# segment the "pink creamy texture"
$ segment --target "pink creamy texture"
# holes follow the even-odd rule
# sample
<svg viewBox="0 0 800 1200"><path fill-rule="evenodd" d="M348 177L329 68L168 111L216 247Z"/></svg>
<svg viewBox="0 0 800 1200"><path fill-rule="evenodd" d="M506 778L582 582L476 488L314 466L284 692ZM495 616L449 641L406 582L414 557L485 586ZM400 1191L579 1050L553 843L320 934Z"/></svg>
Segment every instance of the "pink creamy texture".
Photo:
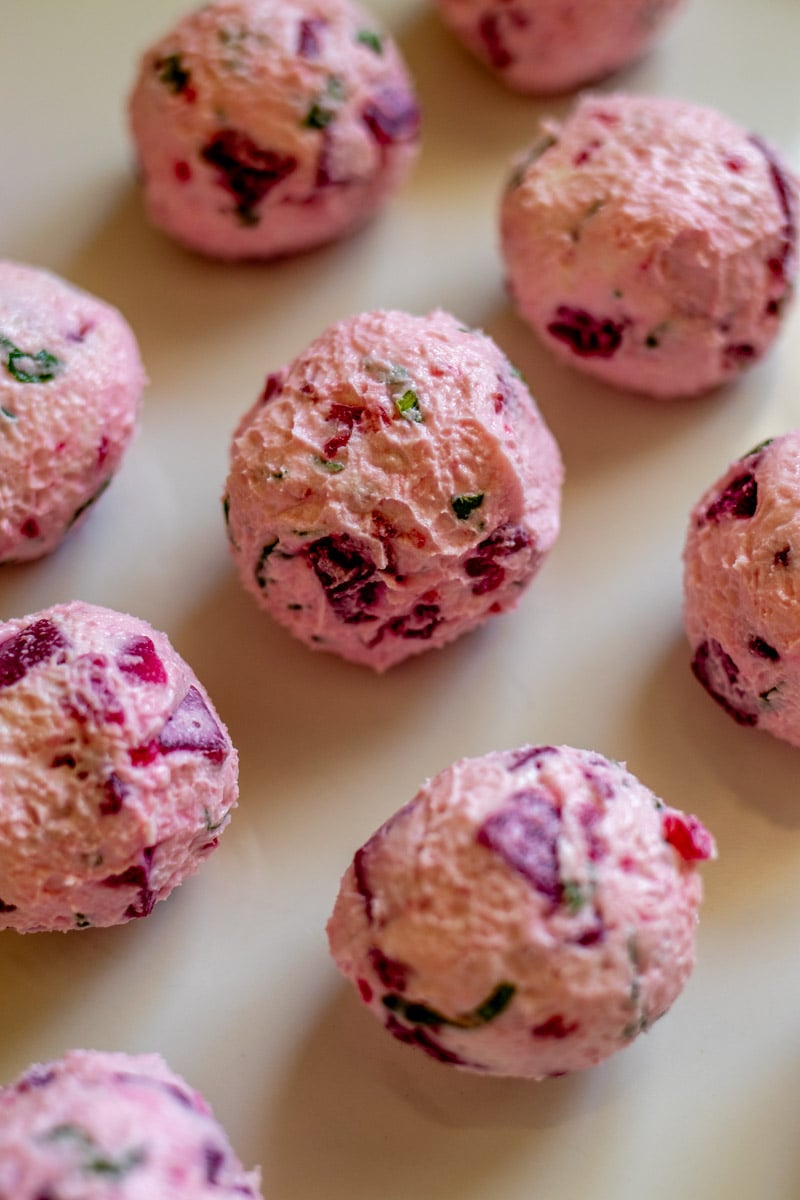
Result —
<svg viewBox="0 0 800 1200"><path fill-rule="evenodd" d="M713 110L661 98L591 95L583 98L563 124L547 120L529 151L519 159L501 203L501 236L509 290L521 313L552 351L574 366L618 386L666 398L702 392L731 379L765 353L777 333L796 278L798 183L773 149Z"/></svg>
<svg viewBox="0 0 800 1200"><path fill-rule="evenodd" d="M131 129L137 146L146 208L152 221L194 250L225 258L271 257L304 250L347 234L372 217L405 180L418 154L420 115L412 82L393 40L370 11L349 0L217 0L190 13L144 54L130 104Z"/></svg>
<svg viewBox="0 0 800 1200"><path fill-rule="evenodd" d="M438 311L421 318L397 311L361 314L330 327L287 367L268 377L262 397L240 422L233 441L226 499L231 547L245 585L271 614L305 642L381 671L406 657L449 642L493 614L513 608L558 535L562 467L559 453L527 390L495 343L480 331L464 329L450 314Z"/></svg>
<svg viewBox="0 0 800 1200"><path fill-rule="evenodd" d="M206 1101L155 1054L137 1055L80 1050L67 1053L63 1058L30 1067L18 1080L0 1090L0 1196L15 1200L168 1200L219 1200L247 1197L260 1200L259 1171L245 1171Z"/></svg>
<svg viewBox="0 0 800 1200"><path fill-rule="evenodd" d="M110 482L135 431L145 377L134 334L116 309L49 273L23 264L0 260L0 562L34 559L50 552L80 520Z"/></svg>
<svg viewBox="0 0 800 1200"><path fill-rule="evenodd" d="M766 443L734 463L705 493L691 513L684 552L684 622L691 648L693 672L710 694L739 724L757 727L800 746L800 537L800 431L793 431Z"/></svg>
<svg viewBox="0 0 800 1200"><path fill-rule="evenodd" d="M458 761L431 780L360 849L344 877L328 927L330 950L340 970L355 983L363 1000L394 1036L444 1063L492 1074L539 1078L595 1065L630 1042L672 1006L691 972L701 883L696 864L715 855L714 841L697 819L666 806L621 765L589 751L544 745Z"/></svg>
<svg viewBox="0 0 800 1200"><path fill-rule="evenodd" d="M682 0L584 0L583 4L568 0L436 0L443 18L469 49L510 87L523 92L546 94L567 90L602 78L639 57L651 45Z"/></svg>
<svg viewBox="0 0 800 1200"><path fill-rule="evenodd" d="M148 915L154 904L195 871L217 843L237 799L238 756L202 684L162 634L136 618L77 601L0 624L0 927L25 932L105 926Z"/></svg>

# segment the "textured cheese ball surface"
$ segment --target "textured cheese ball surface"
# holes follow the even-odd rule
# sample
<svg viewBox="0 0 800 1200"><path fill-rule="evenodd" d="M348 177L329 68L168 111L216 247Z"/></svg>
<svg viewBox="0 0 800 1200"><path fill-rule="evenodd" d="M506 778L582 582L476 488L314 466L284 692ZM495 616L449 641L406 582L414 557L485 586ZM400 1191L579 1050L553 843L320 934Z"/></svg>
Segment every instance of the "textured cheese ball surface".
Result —
<svg viewBox="0 0 800 1200"><path fill-rule="evenodd" d="M216 845L237 799L238 760L227 733L202 685L165 636L140 619L80 602L73 602L0 624L0 915L0 927L25 932L105 926L148 915L154 905L195 870Z"/></svg>
<svg viewBox="0 0 800 1200"><path fill-rule="evenodd" d="M221 1200L232 1197L260 1199L258 1170L246 1173L206 1101L155 1054L137 1055L82 1050L68 1052L63 1058L30 1067L18 1080L0 1090L0 1196L16 1200Z"/></svg>
<svg viewBox="0 0 800 1200"><path fill-rule="evenodd" d="M560 455L525 386L494 342L480 331L466 329L452 316L439 310L422 318L397 311L360 314L331 326L285 369L269 376L262 397L241 421L233 440L226 498L229 539L244 584L274 617L312 647L329 650L380 671L415 653L449 642L493 614L513 608L558 535L562 471Z"/></svg>
<svg viewBox="0 0 800 1200"><path fill-rule="evenodd" d="M757 727L800 746L800 448L800 431L793 431L760 446L735 463L706 491L691 513L684 551L684 622L691 648L693 672L716 701L740 724Z"/></svg>
<svg viewBox="0 0 800 1200"><path fill-rule="evenodd" d="M670 1008L692 971L701 881L695 865L716 852L711 837L697 819L665 806L622 765L587 751L545 745L460 760L425 784L414 799L385 823L356 854L344 877L328 927L330 950L340 970L356 984L363 1000L394 1036L447 1064L493 1074L536 1078L589 1067L625 1046Z"/></svg>
<svg viewBox="0 0 800 1200"><path fill-rule="evenodd" d="M111 480L135 431L145 376L134 335L118 310L48 272L23 264L0 260L0 562L34 559L50 552L81 519Z"/></svg>
<svg viewBox="0 0 800 1200"><path fill-rule="evenodd" d="M519 159L501 201L501 239L510 293L520 312L549 348L570 364L618 386L666 398L702 392L731 379L764 354L777 332L796 277L798 183L767 144L715 111L669 99L616 95L584 97L562 124L547 120L529 151Z"/></svg>
<svg viewBox="0 0 800 1200"><path fill-rule="evenodd" d="M403 183L418 154L420 115L413 84L395 43L370 11L346 0L218 0L190 13L144 54L130 101L130 117L147 211L152 222L194 250L225 258L265 258L304 250L352 232L376 213Z"/></svg>
<svg viewBox="0 0 800 1200"><path fill-rule="evenodd" d="M456 0L436 0L442 17L468 48L506 84L517 91L544 94L555 93L596 81L638 58L651 45L682 0L586 0L578 4L570 0Z"/></svg>

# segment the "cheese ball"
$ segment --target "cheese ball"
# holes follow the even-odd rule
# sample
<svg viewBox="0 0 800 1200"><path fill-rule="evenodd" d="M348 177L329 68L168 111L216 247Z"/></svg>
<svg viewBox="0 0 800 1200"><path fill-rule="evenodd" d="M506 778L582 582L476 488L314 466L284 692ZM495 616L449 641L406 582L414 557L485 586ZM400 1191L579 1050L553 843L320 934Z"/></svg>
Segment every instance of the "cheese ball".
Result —
<svg viewBox="0 0 800 1200"><path fill-rule="evenodd" d="M396 311L379 311L350 317L328 328L287 367L269 376L262 395L241 421L233 439L225 505L231 549L244 585L271 615L307 644L381 671L427 649L444 645L493 615L513 608L555 541L559 526L562 467L560 454L527 389L497 345L482 332L465 328L451 315L439 310L422 317Z"/></svg>
<svg viewBox="0 0 800 1200"><path fill-rule="evenodd" d="M800 745L800 444L800 431L795 430L764 443L736 462L703 494L691 513L684 550L684 624L691 648L693 673L712 697L738 724L759 728L795 745Z"/></svg>
<svg viewBox="0 0 800 1200"><path fill-rule="evenodd" d="M223 259L268 258L302 251L349 234L370 219L403 184L420 148L420 112L411 78L393 40L371 12L348 0L216 0L187 14L144 54L130 101L130 119L146 209L151 221L191 249Z"/></svg>
<svg viewBox="0 0 800 1200"><path fill-rule="evenodd" d="M134 334L118 310L45 270L5 260L0 262L0 562L31 560L51 552L84 517L112 479L137 428L145 375Z"/></svg>
<svg viewBox="0 0 800 1200"><path fill-rule="evenodd" d="M260 1199L259 1171L245 1171L206 1101L156 1055L75 1050L56 1060L31 1066L18 1080L0 1089L0 1195L17 1200L181 1200L221 1200L234 1197Z"/></svg>
<svg viewBox="0 0 800 1200"><path fill-rule="evenodd" d="M719 113L673 99L619 95L586 95L563 122L545 121L529 151L518 159L501 201L501 241L511 299L547 347L567 363L618 387L666 398L701 393L733 379L764 355L776 336L794 288L796 267L798 184L775 150Z"/></svg>
<svg viewBox="0 0 800 1200"><path fill-rule="evenodd" d="M462 0L436 0L442 17L464 45L508 87L524 93L548 94L565 91L601 79L643 55L659 35L682 0L588 0L578 4L570 0Z"/></svg>
<svg viewBox="0 0 800 1200"><path fill-rule="evenodd" d="M702 890L696 864L716 854L712 837L697 819L665 805L623 766L595 753L564 746L527 747L458 761L431 780L359 849L343 878L328 928L330 950L341 972L355 984L364 1003L394 1037L441 1062L475 1072L537 1079L593 1066L630 1043L669 1009L683 988L694 965L696 925Z"/></svg>
<svg viewBox="0 0 800 1200"><path fill-rule="evenodd" d="M201 683L162 633L136 618L77 601L0 624L0 928L26 932L108 926L144 916L197 868L217 844L238 798L238 759L226 730Z"/></svg>

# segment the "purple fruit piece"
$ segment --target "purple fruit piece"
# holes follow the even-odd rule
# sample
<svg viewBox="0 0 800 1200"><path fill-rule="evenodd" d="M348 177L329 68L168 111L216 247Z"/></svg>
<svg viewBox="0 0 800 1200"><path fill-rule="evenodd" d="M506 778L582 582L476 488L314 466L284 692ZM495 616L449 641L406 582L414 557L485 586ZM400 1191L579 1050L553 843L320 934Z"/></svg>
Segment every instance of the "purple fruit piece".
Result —
<svg viewBox="0 0 800 1200"><path fill-rule="evenodd" d="M505 570L496 559L511 555L531 545L530 535L521 527L507 524L500 527L481 543L464 563L464 570L469 577L475 580L471 590L474 595L483 595L500 587L505 579Z"/></svg>
<svg viewBox="0 0 800 1200"><path fill-rule="evenodd" d="M566 343L577 356L584 357L610 358L616 353L621 344L626 321L616 321L609 317L596 317L585 310L577 309L561 304L556 311L555 318L547 325L547 331L557 340Z"/></svg>
<svg viewBox="0 0 800 1200"><path fill-rule="evenodd" d="M39 1065L35 1065L21 1078L14 1089L19 1093L25 1093L31 1090L39 1089L48 1085L52 1082L56 1075L55 1071L51 1068Z"/></svg>
<svg viewBox="0 0 800 1200"><path fill-rule="evenodd" d="M328 439L323 448L323 454L326 459L333 458L337 451L348 443L352 435L354 426L360 422L366 409L362 407L338 403L332 403L326 416L326 421L335 421L338 427L336 433Z"/></svg>
<svg viewBox="0 0 800 1200"><path fill-rule="evenodd" d="M738 684L739 668L717 640L710 639L701 643L695 652L691 667L696 678L712 697L737 723L748 726L755 726L758 721L758 712L754 705L754 700Z"/></svg>
<svg viewBox="0 0 800 1200"><path fill-rule="evenodd" d="M780 661L780 655L778 650L759 636L755 636L750 639L748 647L752 653L759 657L772 661Z"/></svg>
<svg viewBox="0 0 800 1200"><path fill-rule="evenodd" d="M532 762L538 765L542 758L559 753L555 746L538 746L506 752L506 766L509 771L517 771Z"/></svg>
<svg viewBox="0 0 800 1200"><path fill-rule="evenodd" d="M605 839L601 837L598 828L602 820L603 814L599 807L591 803L585 803L578 809L578 818L586 839L589 860L593 862L601 861L607 855L607 847ZM590 777L590 782L594 781Z"/></svg>
<svg viewBox="0 0 800 1200"><path fill-rule="evenodd" d="M375 140L381 147L388 147L398 142L413 141L418 136L420 127L420 112L419 107L412 93L407 89L395 86L382 88L362 109L361 117Z"/></svg>
<svg viewBox="0 0 800 1200"><path fill-rule="evenodd" d="M103 797L99 805L99 811L101 815L116 815L121 809L128 790L126 786L115 773L111 772L103 784Z"/></svg>
<svg viewBox="0 0 800 1200"><path fill-rule="evenodd" d="M11 686L19 681L34 667L50 659L57 651L66 647L67 643L58 628L48 619L42 618L0 643L0 688Z"/></svg>
<svg viewBox="0 0 800 1200"><path fill-rule="evenodd" d="M381 628L380 635L387 631L401 638L410 639L429 640L437 628L444 620L440 613L439 605L419 603L408 614L395 618L388 622Z"/></svg>
<svg viewBox="0 0 800 1200"><path fill-rule="evenodd" d="M345 623L356 624L374 621L377 616L366 611L379 603L385 591L385 583L376 577L374 560L364 546L348 534L331 534L308 545L302 552L314 571L336 616Z"/></svg>
<svg viewBox="0 0 800 1200"><path fill-rule="evenodd" d="M372 923L372 912L374 896L368 884L365 866L365 859L369 846L369 842L355 853L353 864L353 869L357 891L363 898L368 922Z"/></svg>
<svg viewBox="0 0 800 1200"><path fill-rule="evenodd" d="M472 1067L472 1069L481 1069L475 1064L469 1063L458 1055L448 1050L428 1034L424 1029L417 1027L410 1028L402 1024L393 1014L389 1014L386 1020L385 1027L394 1037L405 1044L415 1046L421 1049L429 1056L441 1062L453 1065Z"/></svg>
<svg viewBox="0 0 800 1200"><path fill-rule="evenodd" d="M144 683L163 684L167 683L167 673L151 639L146 636L135 636L126 640L120 647L116 659L117 665L122 672Z"/></svg>
<svg viewBox="0 0 800 1200"><path fill-rule="evenodd" d="M217 169L217 182L231 194L236 202L235 210L243 224L256 224L259 218L255 208L271 190L296 169L298 160L292 156L283 156L276 151L263 149L243 133L235 129L228 128L219 131L201 150L201 159Z"/></svg>
<svg viewBox="0 0 800 1200"><path fill-rule="evenodd" d="M775 277L790 283L795 271L795 255L797 239L798 207L797 190L787 178L782 165L771 147L757 135L751 135L749 141L764 155L769 168L771 181L777 195L778 201L784 216L784 222L781 233L781 242L778 254L768 261L768 267Z"/></svg>
<svg viewBox="0 0 800 1200"><path fill-rule="evenodd" d="M212 1186L219 1186L219 1174L225 1162L225 1153L219 1148L210 1144L203 1145L203 1155L206 1179L207 1183Z"/></svg>
<svg viewBox="0 0 800 1200"><path fill-rule="evenodd" d="M123 872L106 877L102 882L103 886L114 889L124 887L134 887L138 889L138 895L125 911L126 918L139 918L149 915L156 903L156 894L149 887L152 862L155 846L144 848L142 853L143 863L128 868Z"/></svg>
<svg viewBox="0 0 800 1200"><path fill-rule="evenodd" d="M515 61L503 39L501 32L501 20L499 14L487 13L479 19L477 30L478 34L484 46L490 65L497 70L502 70L510 66Z"/></svg>
<svg viewBox="0 0 800 1200"><path fill-rule="evenodd" d="M303 19L299 22L297 52L298 56L308 59L315 59L319 57L321 50L321 35L328 23L323 17L311 17Z"/></svg>
<svg viewBox="0 0 800 1200"><path fill-rule="evenodd" d="M191 685L184 698L165 724L158 737L158 745L163 754L178 751L197 751L215 763L221 763L228 755L228 742L197 688Z"/></svg>
<svg viewBox="0 0 800 1200"><path fill-rule="evenodd" d="M384 986L392 992L401 993L406 991L409 969L406 964L389 958L376 946L371 946L368 951L368 958L373 968Z"/></svg>
<svg viewBox="0 0 800 1200"><path fill-rule="evenodd" d="M747 343L727 344L723 350L723 361L725 366L730 369L740 369L754 361L757 356L756 348L751 344Z"/></svg>
<svg viewBox="0 0 800 1200"><path fill-rule="evenodd" d="M707 508L701 519L701 523L710 522L715 523L724 517L732 517L738 519L748 519L753 517L756 511L758 499L758 489L756 479L752 472L744 472L733 479Z"/></svg>
<svg viewBox="0 0 800 1200"><path fill-rule="evenodd" d="M511 796L506 806L490 816L479 829L475 839L479 844L498 854L510 867L526 879L555 905L559 903L563 894L557 851L557 843L561 828L561 815L550 795L542 790L530 788L520 791Z"/></svg>

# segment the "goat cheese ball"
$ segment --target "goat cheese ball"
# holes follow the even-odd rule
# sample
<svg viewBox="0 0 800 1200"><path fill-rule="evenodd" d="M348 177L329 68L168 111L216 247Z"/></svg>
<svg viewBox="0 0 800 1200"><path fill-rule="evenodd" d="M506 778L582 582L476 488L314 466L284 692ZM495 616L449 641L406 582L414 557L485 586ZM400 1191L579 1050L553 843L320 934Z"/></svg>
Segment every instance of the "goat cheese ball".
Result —
<svg viewBox="0 0 800 1200"><path fill-rule="evenodd" d="M77 601L0 624L0 927L23 933L114 925L146 914L199 866L216 845L238 797L238 759L227 732L203 686L163 633L134 617Z"/></svg>
<svg viewBox="0 0 800 1200"><path fill-rule="evenodd" d="M629 1044L672 1006L693 970L701 881L696 864L715 855L713 838L698 820L664 804L622 765L595 753L566 746L527 747L458 761L431 780L359 849L343 879L327 929L331 953L341 972L355 984L364 1002L394 1037L441 1062L472 1071L537 1079L593 1066Z"/></svg>
<svg viewBox="0 0 800 1200"><path fill-rule="evenodd" d="M328 650L381 671L416 653L445 644L493 615L513 608L555 541L559 527L562 464L558 448L521 379L493 340L441 310L421 317L397 311L379 311L350 317L328 328L287 367L269 376L262 395L241 421L233 439L225 500L230 545L244 585L270 614L311 647Z"/></svg>
<svg viewBox="0 0 800 1200"><path fill-rule="evenodd" d="M693 674L712 697L738 724L759 728L795 745L800 745L800 559L800 431L795 430L764 443L733 463L704 494L691 512L684 550L684 623L691 649Z"/></svg>
<svg viewBox="0 0 800 1200"><path fill-rule="evenodd" d="M188 247L223 259L266 258L299 252L349 234L370 219L402 185L417 157L420 137L420 112L412 80L394 41L371 12L349 0L216 0L187 14L144 54L128 107L146 209L151 221Z"/></svg>
<svg viewBox="0 0 800 1200"><path fill-rule="evenodd" d="M54 550L68 531L78 524L111 481L136 430L145 375L134 334L121 314L113 307L51 273L29 265L0 260L0 562L33 560Z"/></svg>
<svg viewBox="0 0 800 1200"><path fill-rule="evenodd" d="M74 1050L55 1060L32 1066L14 1082L0 1089L0 1195L17 1200L79 1200L222 1200L226 1197L261 1199L259 1170L245 1171L206 1101L156 1055Z"/></svg>
<svg viewBox="0 0 800 1200"><path fill-rule="evenodd" d="M654 42L682 0L593 0L576 5L572 0L456 0L436 0L442 17L464 45L508 87L524 93L550 94L569 90L601 79L641 56Z"/></svg>
<svg viewBox="0 0 800 1200"><path fill-rule="evenodd" d="M519 312L551 351L573 366L618 387L667 398L701 393L733 379L766 352L778 332L796 281L798 182L773 148L717 112L677 100L616 94L584 96L562 123L546 119L534 144L518 159L501 201L501 241L510 295Z"/></svg>

